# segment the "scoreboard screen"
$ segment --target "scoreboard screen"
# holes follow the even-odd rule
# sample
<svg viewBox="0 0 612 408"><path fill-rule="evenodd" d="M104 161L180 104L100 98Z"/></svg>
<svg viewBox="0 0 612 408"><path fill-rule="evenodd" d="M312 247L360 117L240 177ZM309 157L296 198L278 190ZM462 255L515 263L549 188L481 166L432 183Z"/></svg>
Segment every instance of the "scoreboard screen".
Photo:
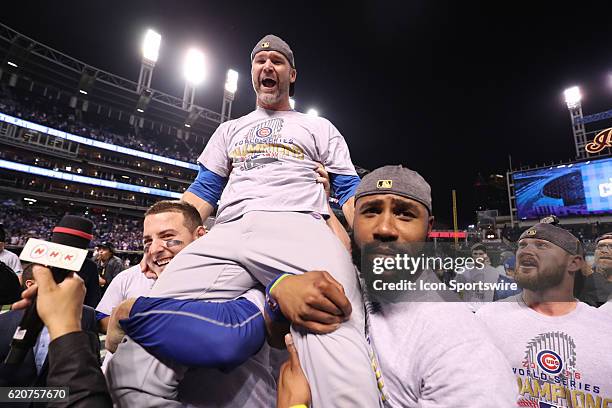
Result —
<svg viewBox="0 0 612 408"><path fill-rule="evenodd" d="M553 214L559 217L612 214L612 158L602 159L556 166L549 168L513 173L513 179L515 187L518 215L519 219L536 219Z"/></svg>

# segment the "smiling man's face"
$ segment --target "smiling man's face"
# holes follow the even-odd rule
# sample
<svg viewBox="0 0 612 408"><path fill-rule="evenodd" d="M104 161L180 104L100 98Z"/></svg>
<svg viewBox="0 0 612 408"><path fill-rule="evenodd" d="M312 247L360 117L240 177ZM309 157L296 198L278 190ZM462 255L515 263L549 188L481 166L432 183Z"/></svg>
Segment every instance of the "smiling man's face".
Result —
<svg viewBox="0 0 612 408"><path fill-rule="evenodd" d="M144 220L143 239L144 250L147 255L147 263L149 268L158 275L162 272L170 261L184 248L203 234L203 228L199 227L194 231L190 231L185 224L184 214L177 212L164 212L146 216Z"/></svg>

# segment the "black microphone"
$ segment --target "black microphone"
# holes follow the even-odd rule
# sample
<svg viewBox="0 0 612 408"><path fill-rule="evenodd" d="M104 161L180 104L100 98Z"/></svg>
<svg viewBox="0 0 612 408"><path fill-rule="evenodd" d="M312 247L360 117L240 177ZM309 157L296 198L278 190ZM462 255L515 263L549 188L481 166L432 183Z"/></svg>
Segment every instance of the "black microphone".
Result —
<svg viewBox="0 0 612 408"><path fill-rule="evenodd" d="M19 325L16 330L12 340L9 352L4 362L6 364L20 364L24 361L25 357L29 350L33 348L39 335L43 328L44 324L38 314L36 307L36 296L30 305L26 310ZM70 272L65 269L55 268L51 268L54 280L57 284L61 283Z"/></svg>

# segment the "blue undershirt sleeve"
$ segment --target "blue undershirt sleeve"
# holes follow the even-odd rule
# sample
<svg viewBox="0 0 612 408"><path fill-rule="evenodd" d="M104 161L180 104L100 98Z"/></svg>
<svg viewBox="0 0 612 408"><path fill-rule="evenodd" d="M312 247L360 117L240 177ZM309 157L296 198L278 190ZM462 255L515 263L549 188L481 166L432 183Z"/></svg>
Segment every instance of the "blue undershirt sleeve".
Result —
<svg viewBox="0 0 612 408"><path fill-rule="evenodd" d="M199 300L180 300L164 298L155 298L139 297L132 307L129 318L120 321L121 326L131 338L160 360L171 360L186 366L230 369L243 363L261 348L265 340L266 329L263 315L255 304L244 298L223 302L210 302Z"/></svg>
<svg viewBox="0 0 612 408"><path fill-rule="evenodd" d="M330 180L332 189L334 192L336 197L339 201L339 205L342 207L354 194L361 180L358 175L341 175L330 173Z"/></svg>
<svg viewBox="0 0 612 408"><path fill-rule="evenodd" d="M199 165L200 169L196 178L186 191L189 191L207 202L214 207L217 207L217 204L221 196L221 194L227 183L228 178L220 176L217 174L209 170L200 163Z"/></svg>
<svg viewBox="0 0 612 408"><path fill-rule="evenodd" d="M96 311L95 312L95 317L98 322L101 320L105 318L110 317L110 316L102 312Z"/></svg>

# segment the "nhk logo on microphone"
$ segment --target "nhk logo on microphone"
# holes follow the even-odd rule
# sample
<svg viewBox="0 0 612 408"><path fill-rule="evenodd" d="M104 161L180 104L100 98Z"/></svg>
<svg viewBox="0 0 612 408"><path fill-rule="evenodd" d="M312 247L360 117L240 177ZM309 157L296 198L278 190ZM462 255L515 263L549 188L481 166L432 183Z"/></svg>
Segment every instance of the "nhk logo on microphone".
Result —
<svg viewBox="0 0 612 408"><path fill-rule="evenodd" d="M20 259L24 261L75 271L79 271L87 255L87 250L41 240L32 238L28 240L20 255Z"/></svg>

